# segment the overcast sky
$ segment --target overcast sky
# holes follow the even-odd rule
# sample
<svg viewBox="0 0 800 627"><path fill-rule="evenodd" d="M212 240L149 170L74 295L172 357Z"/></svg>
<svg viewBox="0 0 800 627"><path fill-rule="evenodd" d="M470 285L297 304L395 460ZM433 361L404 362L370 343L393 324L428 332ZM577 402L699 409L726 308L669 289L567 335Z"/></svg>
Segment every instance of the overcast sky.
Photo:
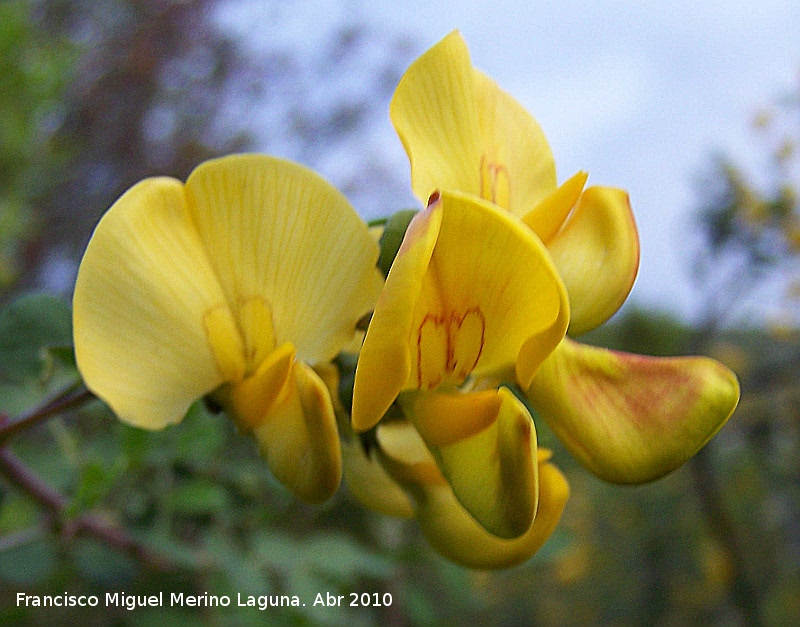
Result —
<svg viewBox="0 0 800 627"><path fill-rule="evenodd" d="M697 182L700 173L709 167L713 153L723 151L742 163L751 164L760 144L749 124L758 108L794 88L800 75L800 1L716 2L706 0L654 2L573 1L545 3L528 0L459 1L415 0L384 2L304 0L284 3L293 8L294 37L312 47L316 38L355 17L385 31L411 34L421 52L458 27L471 50L474 65L485 71L524 105L540 122L552 146L560 182L581 168L589 172L589 182L623 187L629 190L642 241L640 273L631 300L691 317L695 314L686 247L689 212L698 205ZM408 168L399 142L394 137L387 117L384 147L400 168Z"/></svg>

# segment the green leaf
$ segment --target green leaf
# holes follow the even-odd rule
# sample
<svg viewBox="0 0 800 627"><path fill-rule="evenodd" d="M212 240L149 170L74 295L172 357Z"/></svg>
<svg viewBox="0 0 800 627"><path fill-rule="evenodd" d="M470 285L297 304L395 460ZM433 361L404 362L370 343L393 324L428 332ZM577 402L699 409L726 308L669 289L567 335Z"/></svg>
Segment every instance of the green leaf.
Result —
<svg viewBox="0 0 800 627"><path fill-rule="evenodd" d="M195 464L199 460L206 460L215 458L226 442L226 429L230 429L230 423L210 413L201 399L193 403L181 424L181 428L174 432L174 458Z"/></svg>
<svg viewBox="0 0 800 627"><path fill-rule="evenodd" d="M206 479L199 478L189 480L174 490L171 496L174 509L181 514L192 516L213 514L224 509L228 503L227 495L224 489L215 483Z"/></svg>
<svg viewBox="0 0 800 627"><path fill-rule="evenodd" d="M204 548L224 573L231 593L238 593L257 596L271 593L271 584L266 574L260 567L260 559L249 551L244 552L226 537L221 535L208 537L205 543Z"/></svg>
<svg viewBox="0 0 800 627"><path fill-rule="evenodd" d="M108 467L98 460L91 460L82 465L77 491L70 506L70 512L74 513L91 508L105 498L119 473L120 467Z"/></svg>
<svg viewBox="0 0 800 627"><path fill-rule="evenodd" d="M123 585L129 583L136 573L137 565L131 558L105 544L89 538L78 538L71 544L71 553L77 567L83 576L99 585L106 587Z"/></svg>
<svg viewBox="0 0 800 627"><path fill-rule="evenodd" d="M316 571L328 575L341 582L351 583L363 576L378 578L387 578L391 572L391 565L390 561L369 551L350 537L338 534L327 534L315 538L306 544L306 553L309 564Z"/></svg>
<svg viewBox="0 0 800 627"><path fill-rule="evenodd" d="M188 571L202 568L204 563L200 555L192 548L175 537L168 535L162 530L155 531L132 533L135 538L152 549L155 553L163 556L166 560L177 568L184 569Z"/></svg>
<svg viewBox="0 0 800 627"><path fill-rule="evenodd" d="M395 213L387 219L384 229L380 239L380 253L378 262L378 266L384 276L388 275L389 270L396 256L405 235L405 233L411 220L418 211L408 209L399 211Z"/></svg>
<svg viewBox="0 0 800 627"><path fill-rule="evenodd" d="M39 292L31 292L20 297L0 310L0 368L4 376L13 381L21 382L31 378L42 378L52 365L52 357L48 351L52 348L58 348L63 354L63 347L71 345L72 337L70 308L63 300L52 295Z"/></svg>
<svg viewBox="0 0 800 627"><path fill-rule="evenodd" d="M57 548L54 541L46 536L32 542L18 545L0 552L0 579L16 586L32 586L42 583L51 577L57 566Z"/></svg>
<svg viewBox="0 0 800 627"><path fill-rule="evenodd" d="M282 572L289 572L295 567L302 556L302 548L299 542L286 534L265 530L255 539L254 544L255 553L263 560L263 564Z"/></svg>
<svg viewBox="0 0 800 627"><path fill-rule="evenodd" d="M39 510L36 504L29 498L23 496L17 492L8 492L2 496L0 511L0 537L10 533L34 526L37 522L39 518Z"/></svg>

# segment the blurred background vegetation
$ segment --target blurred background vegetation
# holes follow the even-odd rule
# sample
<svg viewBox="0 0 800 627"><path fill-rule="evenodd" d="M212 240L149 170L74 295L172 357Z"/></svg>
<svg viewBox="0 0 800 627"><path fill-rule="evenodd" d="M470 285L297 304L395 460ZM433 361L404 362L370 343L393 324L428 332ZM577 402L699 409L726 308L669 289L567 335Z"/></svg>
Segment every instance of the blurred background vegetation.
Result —
<svg viewBox="0 0 800 627"><path fill-rule="evenodd" d="M70 351L69 295L80 255L100 214L129 186L147 175L164 174L184 178L201 160L228 152L290 145L295 158L322 169L384 109L400 75L419 50L413 39L377 33L357 22L341 29L313 59L299 57L289 44L253 51L218 27L215 0L184 2L161 0L11 0L0 3L0 420L41 422L0 440L0 624L276 624L675 625L800 624L800 310L798 171L795 143L800 137L800 90L777 99L755 117L761 140L752 147L769 158L769 177L755 177L724 157L711 159L697 192L695 278L705 317L691 327L662 313L629 308L587 340L627 350L658 355L705 353L724 361L740 375L744 396L733 420L691 463L658 483L629 489L606 485L579 468L538 420L540 442L553 449L574 490L561 525L546 547L525 565L497 573L470 572L434 555L412 522L385 519L365 511L342 490L321 508L300 504L271 478L249 439L238 437L230 423L197 404L180 426L151 434L121 425L100 402L82 403ZM170 592L314 597L316 593L389 592L394 603L380 608L211 608L85 609L17 608L16 594L100 594L119 590L131 594ZM370 198L374 208L390 198L406 198L405 177L368 158L340 183L351 198ZM785 284L784 315L773 327L731 325L738 307L760 284L776 279ZM386 51L363 74L372 77L319 105L319 85L362 62L376 47ZM269 110L270 129L256 128L255 105ZM280 30L286 7L275 2L274 22L264 27ZM53 418L39 421L34 409L50 401Z"/></svg>

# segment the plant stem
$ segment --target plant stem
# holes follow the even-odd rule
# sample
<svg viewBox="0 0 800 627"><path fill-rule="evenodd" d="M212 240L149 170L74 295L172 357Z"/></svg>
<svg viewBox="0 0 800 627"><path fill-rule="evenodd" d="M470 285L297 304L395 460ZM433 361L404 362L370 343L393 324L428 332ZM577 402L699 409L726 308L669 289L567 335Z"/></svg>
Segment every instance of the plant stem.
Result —
<svg viewBox="0 0 800 627"><path fill-rule="evenodd" d="M0 416L0 447L4 446L10 438L48 418L78 407L95 397L81 382L76 382L37 408L25 414L16 420L9 422L7 417Z"/></svg>
<svg viewBox="0 0 800 627"><path fill-rule="evenodd" d="M732 566L733 578L731 593L733 601L742 613L743 624L754 627L761 624L759 613L759 594L752 582L746 567L745 551L740 540L735 524L723 502L722 491L709 458L710 451L708 444L690 460L689 465L694 481L695 491L699 498L702 510L713 534L722 545Z"/></svg>
<svg viewBox="0 0 800 627"><path fill-rule="evenodd" d="M760 617L760 598L758 589L754 584L748 571L746 555L736 524L727 507L723 495L723 490L713 466L710 455L716 443L712 440L697 452L689 461L688 465L692 475L695 492L700 501L701 509L712 533L722 546L732 566L733 578L731 589L731 599L741 613L744 624L754 627L762 624ZM692 354L700 354L720 328L722 317L709 313L702 325L692 338L689 346Z"/></svg>
<svg viewBox="0 0 800 627"><path fill-rule="evenodd" d="M165 571L175 570L175 565L165 557L157 554L127 534L124 530L97 514L88 513L69 520L64 520L69 503L66 498L31 472L29 468L11 451L6 447L0 447L0 473L8 482L40 504L50 515L52 525L64 536L68 538L83 534L98 538L120 551L156 570Z"/></svg>

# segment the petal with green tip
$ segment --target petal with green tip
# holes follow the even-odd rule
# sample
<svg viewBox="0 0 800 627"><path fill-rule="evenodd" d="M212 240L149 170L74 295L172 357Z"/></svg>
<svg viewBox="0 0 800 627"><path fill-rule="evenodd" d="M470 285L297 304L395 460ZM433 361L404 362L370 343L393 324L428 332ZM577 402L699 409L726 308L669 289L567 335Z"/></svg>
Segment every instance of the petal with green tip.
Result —
<svg viewBox="0 0 800 627"><path fill-rule="evenodd" d="M719 362L705 357L658 358L641 356L594 347L565 339L552 355L543 363L527 392L532 404L577 459L598 476L610 482L632 484L647 482L658 478L681 466L714 436L731 415L739 400L739 385L736 376Z"/></svg>

